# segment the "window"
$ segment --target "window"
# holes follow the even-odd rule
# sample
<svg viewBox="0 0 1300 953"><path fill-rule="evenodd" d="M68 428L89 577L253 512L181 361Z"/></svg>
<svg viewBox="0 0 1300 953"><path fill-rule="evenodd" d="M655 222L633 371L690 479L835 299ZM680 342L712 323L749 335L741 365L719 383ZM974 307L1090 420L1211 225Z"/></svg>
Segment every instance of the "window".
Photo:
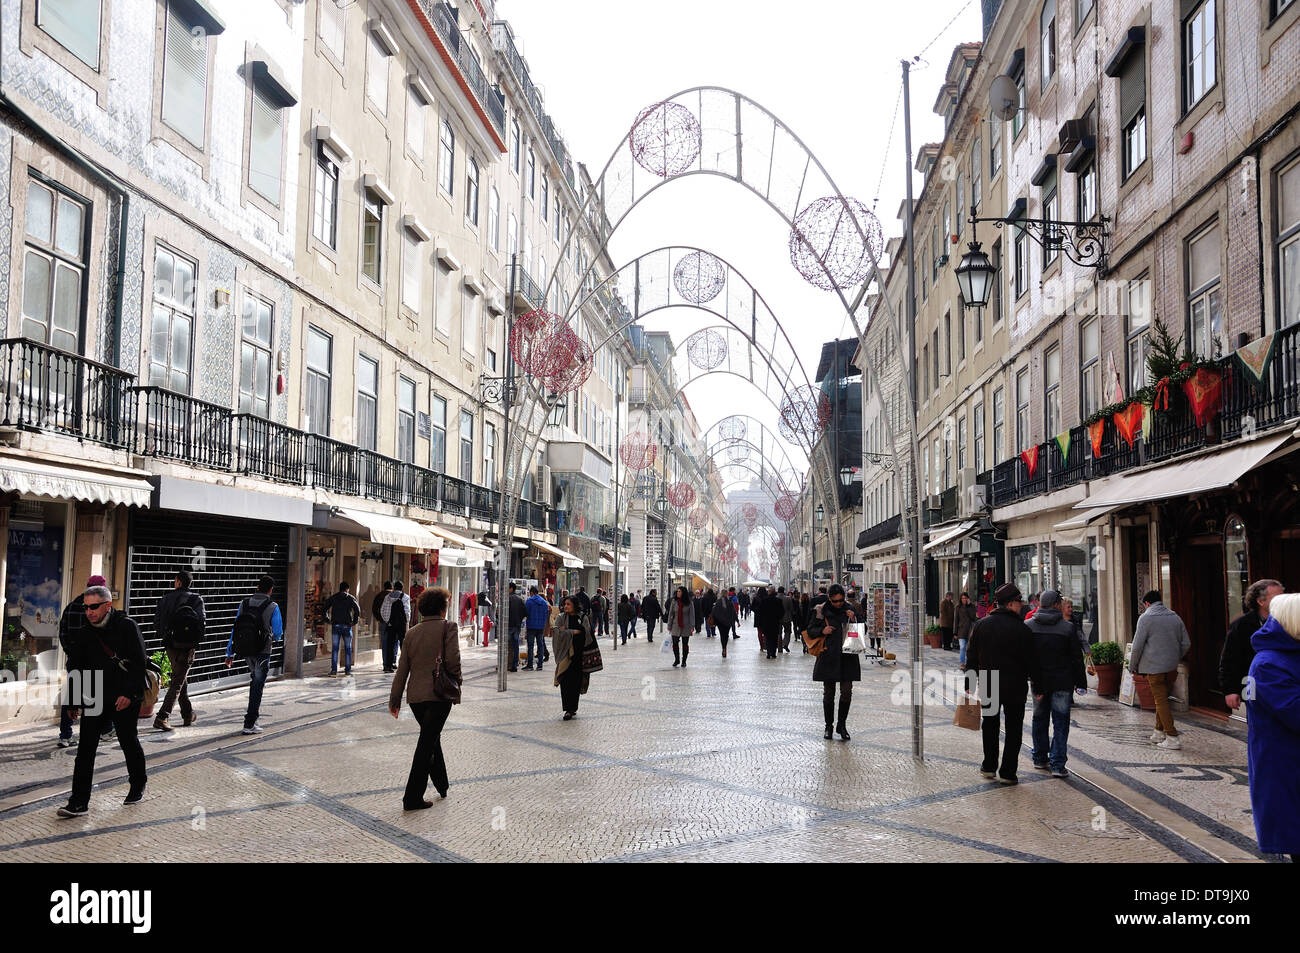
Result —
<svg viewBox="0 0 1300 953"><path fill-rule="evenodd" d="M1062 426L1061 395L1061 349L1059 345L1050 348L1046 353L1044 364L1045 388L1045 433L1049 438L1061 432Z"/></svg>
<svg viewBox="0 0 1300 953"><path fill-rule="evenodd" d="M466 164L466 217L471 224L477 226L479 221L479 167L477 161L472 157L467 157Z"/></svg>
<svg viewBox="0 0 1300 953"><path fill-rule="evenodd" d="M983 401L975 402L973 411L974 449L973 466L978 471L982 471L986 468L985 455L984 407Z"/></svg>
<svg viewBox="0 0 1300 953"><path fill-rule="evenodd" d="M959 472L967 467L967 432L968 432L966 416L964 411L959 413L957 423L957 466Z"/></svg>
<svg viewBox="0 0 1300 953"><path fill-rule="evenodd" d="M940 239L939 227L937 223L932 229L930 250L931 262L931 283L936 282L940 268L939 261L939 256L942 252L943 246Z"/></svg>
<svg viewBox="0 0 1300 953"><path fill-rule="evenodd" d="M1016 226L1014 251L1015 255L1014 270L1014 295L1017 300L1028 291L1028 240L1026 230Z"/></svg>
<svg viewBox="0 0 1300 953"><path fill-rule="evenodd" d="M32 178L28 183L22 293L22 336L71 352L79 351L83 293L87 266L86 229L87 205Z"/></svg>
<svg viewBox="0 0 1300 953"><path fill-rule="evenodd" d="M468 483L473 483L473 453L474 431L474 417L469 411L464 410L460 411L460 479Z"/></svg>
<svg viewBox="0 0 1300 953"><path fill-rule="evenodd" d="M1030 372L1028 366L1017 372L1015 378L1016 412L1016 437L1019 449L1024 449L1030 446L1030 393L1029 386Z"/></svg>
<svg viewBox="0 0 1300 953"><path fill-rule="evenodd" d="M434 270L435 288L435 311L434 324L436 331L445 336L450 336L451 328L451 312L453 308L454 296L456 285L452 271L439 259L435 264Z"/></svg>
<svg viewBox="0 0 1300 953"><path fill-rule="evenodd" d="M1076 176L1076 205L1077 213L1079 221L1091 221L1097 215L1097 184L1096 165L1094 161L1080 169Z"/></svg>
<svg viewBox="0 0 1300 953"><path fill-rule="evenodd" d="M193 31L200 28L177 4L169 2L167 6L165 31L162 100L162 120L197 149L204 149L207 100L207 42L196 43Z"/></svg>
<svg viewBox="0 0 1300 953"><path fill-rule="evenodd" d="M932 347L931 352L933 359L933 388L937 391L940 387L940 367L939 344L939 331L937 326L932 333Z"/></svg>
<svg viewBox="0 0 1300 953"><path fill-rule="evenodd" d="M963 229L963 220L969 213L967 204L964 174L958 170L956 185L956 212L955 229L953 233L960 239Z"/></svg>
<svg viewBox="0 0 1300 953"><path fill-rule="evenodd" d="M1150 302L1150 279L1145 276L1129 282L1127 290L1128 308L1126 335L1129 395L1136 394L1147 382L1148 331L1151 317Z"/></svg>
<svg viewBox="0 0 1300 953"><path fill-rule="evenodd" d="M1191 239L1187 247L1188 273L1188 308L1189 342L1196 353L1203 358L1221 357L1226 350L1223 337L1220 278L1220 263L1221 251L1219 227L1216 223Z"/></svg>
<svg viewBox="0 0 1300 953"><path fill-rule="evenodd" d="M550 196L549 178L543 174L542 181L542 193L540 207L541 214L543 221L547 221Z"/></svg>
<svg viewBox="0 0 1300 953"><path fill-rule="evenodd" d="M930 375L929 348L928 344L923 346L921 361L924 378L924 385L922 391L922 399L927 400L931 392Z"/></svg>
<svg viewBox="0 0 1300 953"><path fill-rule="evenodd" d="M337 220L340 161L324 143L317 143L316 177L314 187L313 236L319 241L331 249L337 249ZM333 6L333 0L322 0L323 7Z"/></svg>
<svg viewBox="0 0 1300 953"><path fill-rule="evenodd" d="M462 307L462 348L468 354L477 356L478 351L478 334L479 330L478 307L478 296L468 289L464 289Z"/></svg>
<svg viewBox="0 0 1300 953"><path fill-rule="evenodd" d="M418 89L413 85L408 85L407 90L406 135L407 147L411 154L419 159L423 159L424 153L425 118L425 109L428 104ZM329 4L332 0L319 0L325 4Z"/></svg>
<svg viewBox="0 0 1300 953"><path fill-rule="evenodd" d="M1146 99L1145 54L1143 48L1133 52L1123 66L1120 75L1120 123L1122 131L1122 177L1126 180L1146 160L1146 122L1145 107Z"/></svg>
<svg viewBox="0 0 1300 953"><path fill-rule="evenodd" d="M495 251L500 251L500 215L498 190L494 185L489 187L488 210L488 229L490 246Z"/></svg>
<svg viewBox="0 0 1300 953"><path fill-rule="evenodd" d="M536 174L536 163L534 150L530 144L527 153L527 182L529 198L535 198Z"/></svg>
<svg viewBox="0 0 1300 953"><path fill-rule="evenodd" d="M328 437L330 430L331 369L332 365L332 337L312 326L307 327L305 399L305 411L304 430ZM324 5L332 5L331 0L324 0Z"/></svg>
<svg viewBox="0 0 1300 953"><path fill-rule="evenodd" d="M1047 0L1042 9L1040 16L1040 45L1041 87L1045 89L1054 75L1056 67L1056 9L1055 0Z"/></svg>
<svg viewBox="0 0 1300 953"><path fill-rule="evenodd" d="M483 485L490 489L496 489L497 483L495 466L496 444L496 428L493 424L485 423L484 428L484 439Z"/></svg>
<svg viewBox="0 0 1300 953"><path fill-rule="evenodd" d="M273 307L269 301L253 295L245 297L240 365L239 413L269 417Z"/></svg>
<svg viewBox="0 0 1300 953"><path fill-rule="evenodd" d="M372 192L366 191L364 198L362 248L362 274L376 284L381 284L381 276L383 249L383 231L384 205Z"/></svg>
<svg viewBox="0 0 1300 953"><path fill-rule="evenodd" d="M982 155L980 138L976 135L970 154L971 182L971 205L978 212L982 202ZM965 215L965 208L960 211Z"/></svg>
<svg viewBox="0 0 1300 953"><path fill-rule="evenodd" d="M180 394L190 394L191 356L195 315L196 288L195 283L196 263L159 245L155 253L152 314L149 351L149 385L165 388Z"/></svg>
<svg viewBox="0 0 1300 953"><path fill-rule="evenodd" d="M935 438L932 444L932 453L933 467L931 471L933 478L933 484L930 492L936 495L940 493L943 488L941 481L941 439Z"/></svg>
<svg viewBox="0 0 1300 953"><path fill-rule="evenodd" d="M422 283L421 238L410 229L404 229L402 255L402 305L419 314L421 307Z"/></svg>
<svg viewBox="0 0 1300 953"><path fill-rule="evenodd" d="M454 176L455 135L449 120L444 120L441 124L440 147L439 185L450 197L454 190Z"/></svg>
<svg viewBox="0 0 1300 953"><path fill-rule="evenodd" d="M991 315L991 324L995 325L1002 319L1003 303L1003 283L1005 279L1002 270L1002 244L1000 238L993 243L990 259L995 270L992 282L989 306Z"/></svg>
<svg viewBox="0 0 1300 953"><path fill-rule="evenodd" d="M1278 328L1286 327L1300 320L1300 162L1294 162L1277 176L1277 257L1280 292Z"/></svg>
<svg viewBox="0 0 1300 953"><path fill-rule="evenodd" d="M1216 83L1216 29L1215 0L1204 0L1198 4L1191 0L1182 0L1182 20L1183 112L1188 113Z"/></svg>
<svg viewBox="0 0 1300 953"><path fill-rule="evenodd" d="M397 411L396 454L398 459L407 463L415 463L415 425L416 383L399 375L397 393Z"/></svg>
<svg viewBox="0 0 1300 953"><path fill-rule="evenodd" d="M946 376L950 376L952 372L953 329L952 327L951 312L946 312L944 317L945 357L944 372ZM964 338L960 345L959 358L965 358L964 334L960 336Z"/></svg>
<svg viewBox="0 0 1300 953"><path fill-rule="evenodd" d="M513 258L517 254L518 248L518 224L517 219L513 211L509 211L507 220L508 226L507 232L508 246L508 255Z"/></svg>
<svg viewBox="0 0 1300 953"><path fill-rule="evenodd" d="M280 206L283 151L282 109L261 86L254 84L251 97L250 140L248 181L249 187L273 205Z"/></svg>
<svg viewBox="0 0 1300 953"><path fill-rule="evenodd" d="M516 175L520 173L521 148L521 131L519 123L517 119L512 119L510 147L510 156L511 166Z"/></svg>
<svg viewBox="0 0 1300 953"><path fill-rule="evenodd" d="M446 447L447 403L445 398L434 395L431 401L431 432L430 455L430 468L439 473L444 473L446 468Z"/></svg>
<svg viewBox="0 0 1300 953"><path fill-rule="evenodd" d="M553 229L554 239L557 243L562 240L561 230L562 226L561 205L559 194L557 194L554 201L554 216Z"/></svg>
<svg viewBox="0 0 1300 953"><path fill-rule="evenodd" d="M938 489L941 491L953 485L952 472L952 458L953 440L951 436L947 436L942 442L943 455L942 472L942 480Z"/></svg>
<svg viewBox="0 0 1300 953"><path fill-rule="evenodd" d="M1075 32L1077 33L1081 26L1084 20L1092 10L1094 5L1094 0L1075 0L1074 25Z"/></svg>
<svg viewBox="0 0 1300 953"><path fill-rule="evenodd" d="M1002 135L1004 123L996 118L989 123L989 176L990 180L997 176L1001 168Z"/></svg>
<svg viewBox="0 0 1300 953"><path fill-rule="evenodd" d="M375 450L377 437L378 399L378 362L359 354L357 366L357 431L356 436L357 446L363 449Z"/></svg>
<svg viewBox="0 0 1300 953"><path fill-rule="evenodd" d="M98 70L100 63L101 0L41 0L37 6L35 24L48 34L89 67Z"/></svg>
<svg viewBox="0 0 1300 953"><path fill-rule="evenodd" d="M1001 462L1005 454L1005 405L1004 392L1002 388L996 388L993 394L993 416L992 439L993 463Z"/></svg>
<svg viewBox="0 0 1300 953"><path fill-rule="evenodd" d="M485 348L485 361L488 372L495 374L497 370L497 356L496 351L491 348Z"/></svg>
<svg viewBox="0 0 1300 953"><path fill-rule="evenodd" d="M1023 63L1013 76L1018 92L1018 106L1016 114L1011 118L1013 142L1019 136L1024 127L1025 119L1026 94L1025 79L1025 71Z"/></svg>
<svg viewBox="0 0 1300 953"><path fill-rule="evenodd" d="M1100 366L1100 325L1098 319L1094 318L1082 324L1080 335L1080 351L1081 367L1080 390L1080 420L1085 419L1101 408Z"/></svg>
<svg viewBox="0 0 1300 953"><path fill-rule="evenodd" d="M340 63L344 63L347 0L320 0L319 34L324 44Z"/></svg>
<svg viewBox="0 0 1300 953"><path fill-rule="evenodd" d="M1057 174L1054 170L1044 181L1041 188L1042 194L1042 213L1044 218L1049 221L1061 221L1057 183ZM1045 269L1059 258L1060 249L1048 240L1048 231L1059 236L1058 229L1050 228L1045 230L1043 246L1043 268Z"/></svg>
<svg viewBox="0 0 1300 953"><path fill-rule="evenodd" d="M366 96L382 115L386 115L388 106L389 66L390 52L377 32L371 31L368 35L368 42L366 72Z"/></svg>

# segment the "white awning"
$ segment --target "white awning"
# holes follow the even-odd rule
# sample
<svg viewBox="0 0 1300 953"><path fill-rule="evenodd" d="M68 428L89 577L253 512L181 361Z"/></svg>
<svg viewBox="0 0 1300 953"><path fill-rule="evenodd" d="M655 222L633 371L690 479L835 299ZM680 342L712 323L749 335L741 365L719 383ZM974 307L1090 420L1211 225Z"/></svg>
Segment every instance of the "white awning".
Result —
<svg viewBox="0 0 1300 953"><path fill-rule="evenodd" d="M1093 508L1080 511L1068 519L1054 525L1054 531L1067 531L1081 529L1103 518L1112 512L1128 504L1115 504L1109 506Z"/></svg>
<svg viewBox="0 0 1300 953"><path fill-rule="evenodd" d="M613 572L614 568L613 562L602 557L599 561L599 570L605 572Z"/></svg>
<svg viewBox="0 0 1300 953"><path fill-rule="evenodd" d="M570 553L544 542L535 539L532 544L541 550L560 558L564 568L575 569L579 569L584 567L583 561L579 558Z"/></svg>
<svg viewBox="0 0 1300 953"><path fill-rule="evenodd" d="M438 552L439 566L449 568L475 568L485 565L490 557L486 552L478 548L470 552L466 550L443 547Z"/></svg>
<svg viewBox="0 0 1300 953"><path fill-rule="evenodd" d="M1261 463L1294 434L1287 432L1131 475L1112 476L1100 482L1090 496L1075 505L1075 509L1084 510L1118 506L1181 497L1228 487Z"/></svg>
<svg viewBox="0 0 1300 953"><path fill-rule="evenodd" d="M340 507L338 511L341 516L368 529L372 542L419 551L424 551L442 548L443 540L429 531L422 525L409 519Z"/></svg>
<svg viewBox="0 0 1300 953"><path fill-rule="evenodd" d="M149 508L154 487L138 470L117 474L40 463L13 457L0 457L0 490L56 499L78 500Z"/></svg>
<svg viewBox="0 0 1300 953"><path fill-rule="evenodd" d="M430 524L432 529L444 538L444 543L464 551L470 561L465 565L481 565L492 556L492 548L462 535L445 527L435 524Z"/></svg>
<svg viewBox="0 0 1300 953"><path fill-rule="evenodd" d="M707 576L700 572L694 571L693 570L692 575L703 582L704 586L712 588L714 584Z"/></svg>
<svg viewBox="0 0 1300 953"><path fill-rule="evenodd" d="M924 545L924 551L929 551L951 541L967 534L977 525L975 521L968 521L946 529L940 530L940 534Z"/></svg>

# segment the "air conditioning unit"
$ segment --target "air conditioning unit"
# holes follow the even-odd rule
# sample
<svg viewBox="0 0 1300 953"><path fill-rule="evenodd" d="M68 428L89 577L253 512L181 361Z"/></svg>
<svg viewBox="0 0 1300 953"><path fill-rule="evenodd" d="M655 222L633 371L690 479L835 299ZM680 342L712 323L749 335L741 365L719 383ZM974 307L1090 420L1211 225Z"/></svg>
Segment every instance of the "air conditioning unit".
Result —
<svg viewBox="0 0 1300 953"><path fill-rule="evenodd" d="M1058 132L1058 149L1060 153L1069 154L1088 133L1088 124L1086 120L1075 119L1065 121Z"/></svg>
<svg viewBox="0 0 1300 953"><path fill-rule="evenodd" d="M987 511L988 507L989 489L988 485L976 484L966 488L963 494L963 498L966 504L966 515L978 515Z"/></svg>
<svg viewBox="0 0 1300 953"><path fill-rule="evenodd" d="M958 484L960 488L960 492L963 497L967 496L968 489L976 484L977 474L976 469L967 467L960 470L958 475L959 479Z"/></svg>
<svg viewBox="0 0 1300 953"><path fill-rule="evenodd" d="M942 499L940 495L931 495L926 498L925 508L933 512L938 513L942 511Z"/></svg>

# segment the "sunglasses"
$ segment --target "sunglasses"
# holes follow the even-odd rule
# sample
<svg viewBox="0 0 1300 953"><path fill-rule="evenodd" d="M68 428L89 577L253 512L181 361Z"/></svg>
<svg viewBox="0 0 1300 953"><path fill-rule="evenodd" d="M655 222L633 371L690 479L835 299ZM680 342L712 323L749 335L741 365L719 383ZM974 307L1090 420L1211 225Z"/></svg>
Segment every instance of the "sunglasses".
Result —
<svg viewBox="0 0 1300 953"><path fill-rule="evenodd" d="M828 600L830 604L838 606L844 604L845 600L843 597L836 597Z"/></svg>
<svg viewBox="0 0 1300 953"><path fill-rule="evenodd" d="M84 603L84 609L87 611L92 611L107 606L111 606L111 602L105 601L104 602L90 603Z"/></svg>

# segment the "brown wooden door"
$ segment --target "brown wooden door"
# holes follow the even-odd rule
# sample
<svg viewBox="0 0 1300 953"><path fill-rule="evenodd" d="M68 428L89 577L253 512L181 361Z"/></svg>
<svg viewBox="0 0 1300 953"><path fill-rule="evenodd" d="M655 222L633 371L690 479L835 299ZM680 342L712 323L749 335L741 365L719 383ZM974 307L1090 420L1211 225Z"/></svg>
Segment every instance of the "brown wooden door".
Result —
<svg viewBox="0 0 1300 953"><path fill-rule="evenodd" d="M1225 593L1223 552L1221 544L1191 545L1184 550L1183 565L1175 574L1176 601L1173 606L1183 620L1191 639L1191 648L1188 655L1190 705L1227 710L1218 683L1218 666L1228 623Z"/></svg>

